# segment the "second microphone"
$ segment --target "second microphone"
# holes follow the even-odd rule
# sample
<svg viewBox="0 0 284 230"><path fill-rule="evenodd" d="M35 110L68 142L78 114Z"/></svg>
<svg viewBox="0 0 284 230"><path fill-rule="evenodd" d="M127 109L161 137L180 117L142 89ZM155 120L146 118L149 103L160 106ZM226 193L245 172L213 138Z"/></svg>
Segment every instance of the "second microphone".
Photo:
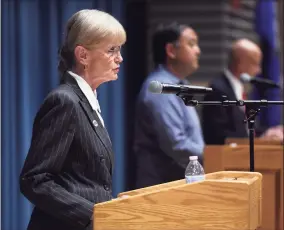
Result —
<svg viewBox="0 0 284 230"><path fill-rule="evenodd" d="M163 83L156 81L151 81L149 85L149 91L153 93L168 94L179 94L190 95L205 94L213 92L213 90L214 89L205 87L199 86L181 85L175 84L171 84Z"/></svg>

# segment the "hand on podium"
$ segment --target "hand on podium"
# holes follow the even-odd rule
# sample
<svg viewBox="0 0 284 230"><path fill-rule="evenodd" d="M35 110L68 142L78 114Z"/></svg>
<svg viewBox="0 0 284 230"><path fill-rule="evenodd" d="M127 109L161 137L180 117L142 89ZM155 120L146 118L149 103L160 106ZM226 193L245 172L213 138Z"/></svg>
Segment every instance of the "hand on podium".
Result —
<svg viewBox="0 0 284 230"><path fill-rule="evenodd" d="M128 195L121 195L123 196L118 197L118 199L123 199L131 197Z"/></svg>
<svg viewBox="0 0 284 230"><path fill-rule="evenodd" d="M275 126L268 129L261 135L261 138L268 140L278 140L283 142L283 125L277 125L279 126Z"/></svg>

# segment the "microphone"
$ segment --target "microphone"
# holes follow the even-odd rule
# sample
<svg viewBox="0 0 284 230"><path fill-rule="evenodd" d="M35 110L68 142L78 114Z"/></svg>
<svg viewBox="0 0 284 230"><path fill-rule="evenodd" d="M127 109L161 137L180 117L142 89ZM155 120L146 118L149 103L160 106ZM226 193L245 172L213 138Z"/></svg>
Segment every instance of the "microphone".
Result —
<svg viewBox="0 0 284 230"><path fill-rule="evenodd" d="M176 94L180 93L186 95L205 94L213 91L213 89L211 88L203 87L199 86L179 85L169 84L165 83L161 83L157 81L151 81L149 85L148 90L153 93L157 93L162 94L160 93L167 94Z"/></svg>
<svg viewBox="0 0 284 230"><path fill-rule="evenodd" d="M256 87L258 86L268 88L281 88L280 85L270 80L260 78L256 77L252 77L248 74L246 73L244 73L240 75L240 80L244 83L250 83L256 86Z"/></svg>

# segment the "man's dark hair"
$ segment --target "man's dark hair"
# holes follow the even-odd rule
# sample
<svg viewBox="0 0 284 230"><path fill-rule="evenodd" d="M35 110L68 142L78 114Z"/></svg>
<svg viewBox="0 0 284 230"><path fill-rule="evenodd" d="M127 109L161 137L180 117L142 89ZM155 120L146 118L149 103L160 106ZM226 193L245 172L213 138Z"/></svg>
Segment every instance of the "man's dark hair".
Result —
<svg viewBox="0 0 284 230"><path fill-rule="evenodd" d="M160 64L165 64L167 55L166 54L166 50L165 48L167 43L174 43L178 41L183 31L187 28L189 28L190 27L184 24L172 23L171 24L165 25L159 25L159 26L155 32L154 32L152 41L153 59L155 66L159 65Z"/></svg>

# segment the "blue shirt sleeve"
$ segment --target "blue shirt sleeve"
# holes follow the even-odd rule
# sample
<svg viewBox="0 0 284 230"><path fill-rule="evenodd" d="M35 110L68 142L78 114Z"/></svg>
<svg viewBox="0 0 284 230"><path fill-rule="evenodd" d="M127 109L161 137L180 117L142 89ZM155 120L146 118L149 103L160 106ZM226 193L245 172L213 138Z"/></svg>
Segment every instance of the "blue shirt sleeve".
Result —
<svg viewBox="0 0 284 230"><path fill-rule="evenodd" d="M184 121L189 118L186 115L188 109L181 99L175 95L166 95L148 94L146 104L148 107L153 125L153 127L156 131L157 136L160 148L169 156L175 160L179 165L185 168L189 161L189 156L193 155L197 155L200 159L202 156L204 145L202 134L198 135L202 138L196 137L193 138L194 133L187 129L191 127L201 130L200 123L195 120L190 120ZM194 124L190 124L191 121Z"/></svg>

